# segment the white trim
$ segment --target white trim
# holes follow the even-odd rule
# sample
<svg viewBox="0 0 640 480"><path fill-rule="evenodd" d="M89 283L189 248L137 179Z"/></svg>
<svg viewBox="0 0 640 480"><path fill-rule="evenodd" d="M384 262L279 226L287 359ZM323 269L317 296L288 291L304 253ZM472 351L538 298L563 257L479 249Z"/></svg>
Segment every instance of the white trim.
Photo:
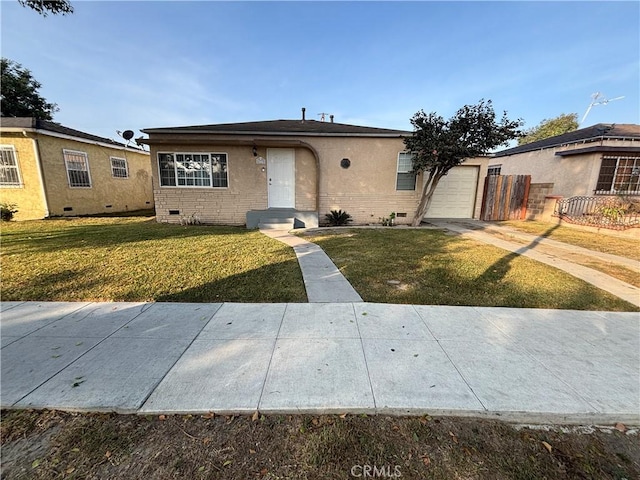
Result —
<svg viewBox="0 0 640 480"><path fill-rule="evenodd" d="M88 155L86 152L74 150L67 149L63 149L63 156L65 164L65 168L67 173L68 183L69 188L82 188L80 189L92 188L92 184L90 170ZM69 173L68 162L66 155L67 153L74 155L84 156L89 182L89 186L75 186L71 185L71 181Z"/></svg>
<svg viewBox="0 0 640 480"><path fill-rule="evenodd" d="M110 148L115 150L146 154L150 156L150 152L120 145L115 145L104 142L82 138L41 129L9 127L1 127L0 132L15 133L28 132L64 139L76 141L82 143L99 146Z"/></svg>
<svg viewBox="0 0 640 480"><path fill-rule="evenodd" d="M20 165L19 164L17 152L14 145L10 144L0 144L0 151L5 149L11 151L13 154L13 159L15 163L15 168L17 173L18 179L18 184L0 184L0 188L24 188L24 184L22 180L21 173Z"/></svg>
<svg viewBox="0 0 640 480"><path fill-rule="evenodd" d="M230 180L229 169L229 156L227 152L195 151L188 152L182 151L175 152L159 151L156 154L156 162L158 169L158 183L160 188L198 189L206 189L225 190L229 189ZM211 185L207 186L203 185L178 185L177 167L174 166L174 170L176 183L175 185L163 185L160 164L160 155L174 155L174 162L176 162L175 155L209 155L209 163L212 168L212 161L211 157L214 155L225 155L226 159L226 172L227 186L223 187L213 185L213 171L210 177Z"/></svg>
<svg viewBox="0 0 640 480"><path fill-rule="evenodd" d="M47 195L46 194L46 189L44 181L43 168L42 169L41 159L39 151L39 147L36 139L32 138L36 166L40 183L41 191L45 212L44 218L48 218L50 214Z"/></svg>

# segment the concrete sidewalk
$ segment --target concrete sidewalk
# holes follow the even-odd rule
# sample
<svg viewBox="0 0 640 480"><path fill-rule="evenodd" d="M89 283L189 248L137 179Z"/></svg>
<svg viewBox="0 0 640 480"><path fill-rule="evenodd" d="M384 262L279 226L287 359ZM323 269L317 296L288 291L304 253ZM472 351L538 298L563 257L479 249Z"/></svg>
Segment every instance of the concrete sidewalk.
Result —
<svg viewBox="0 0 640 480"><path fill-rule="evenodd" d="M361 297L323 250L317 245L294 235L290 234L288 230L260 229L261 233L292 247L297 257L302 274L309 303L354 302L363 302Z"/></svg>
<svg viewBox="0 0 640 480"><path fill-rule="evenodd" d="M428 224L457 233L481 242L489 244L517 254L531 258L564 271L574 276L616 296L640 308L640 288L617 279L599 271L574 262L568 259L570 255L566 250L572 247L565 244L564 250L557 247L554 252L544 251L539 244L552 245L561 243L538 237L519 234L519 238L527 238L531 242L527 245L501 239L495 235L502 227L478 221L463 219L429 219ZM628 259L627 264L619 257L589 251L582 248L583 253L588 252L595 258L612 262L631 268L638 271L638 263ZM512 230L504 228L502 231L506 234L514 234ZM573 247L573 251L579 252L580 247Z"/></svg>
<svg viewBox="0 0 640 480"><path fill-rule="evenodd" d="M230 304L5 302L0 304L1 364L0 398L2 407L150 413L248 413L258 410L264 413L332 412L492 416L520 422L567 423L640 423L640 316L630 313L352 303L280 304Z"/></svg>

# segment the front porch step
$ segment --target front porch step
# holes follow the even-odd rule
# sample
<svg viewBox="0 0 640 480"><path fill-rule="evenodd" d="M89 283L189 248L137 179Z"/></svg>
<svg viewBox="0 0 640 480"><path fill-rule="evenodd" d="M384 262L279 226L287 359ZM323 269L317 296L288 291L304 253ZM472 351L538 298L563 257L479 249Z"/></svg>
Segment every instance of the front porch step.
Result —
<svg viewBox="0 0 640 480"><path fill-rule="evenodd" d="M258 226L261 229L268 229L289 230L293 229L295 220L294 218L265 218L267 219L262 219Z"/></svg>
<svg viewBox="0 0 640 480"><path fill-rule="evenodd" d="M303 211L292 209L282 209L251 210L246 213L246 225L248 229L261 228L277 228L290 230L296 228L314 228L318 227L318 213L311 211ZM276 226L269 224L276 224Z"/></svg>

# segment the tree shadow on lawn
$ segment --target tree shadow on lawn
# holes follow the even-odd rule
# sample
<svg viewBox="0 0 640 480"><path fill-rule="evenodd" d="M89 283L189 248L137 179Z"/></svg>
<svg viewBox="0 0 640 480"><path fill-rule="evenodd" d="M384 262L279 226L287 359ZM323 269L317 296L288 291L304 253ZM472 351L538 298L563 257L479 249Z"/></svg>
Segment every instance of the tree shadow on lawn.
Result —
<svg viewBox="0 0 640 480"><path fill-rule="evenodd" d="M93 279L88 275L89 269L84 269L75 270L67 269L58 272L46 274L40 274L32 278L28 281L9 288L3 287L2 292L2 301L94 301L68 297L70 292L77 291L79 287L83 290L87 289L98 288L102 285L103 280Z"/></svg>
<svg viewBox="0 0 640 480"><path fill-rule="evenodd" d="M526 251L533 248L559 226L554 226L529 244L513 252L503 255L478 274L456 270L454 263L458 260L447 256L463 254L469 248L465 239L458 235L453 237L441 231L399 234L393 233L394 237L387 237L388 241L373 241L373 247L366 253L356 251L361 234L365 245L368 238L375 238L386 233L380 232L357 234L335 238L329 237L318 242L334 255L335 261L365 301L412 304L487 306L503 306L521 308L543 308L589 310L638 310L631 305L580 280L571 282L565 277L569 274L548 266L552 273L539 279L523 278L521 282L511 281L507 278L512 269L512 263ZM400 281L398 285L386 283L392 279ZM472 266L474 258L466 260ZM522 276L527 273L526 269L520 271ZM526 262L536 262L527 257Z"/></svg>
<svg viewBox="0 0 640 480"><path fill-rule="evenodd" d="M307 298L301 271L297 259L267 265L245 272L178 291L161 293L155 296L154 300L160 302L190 302L201 303L224 302L259 303L307 303ZM131 301L136 297L134 289L121 300Z"/></svg>
<svg viewBox="0 0 640 480"><path fill-rule="evenodd" d="M184 226L173 224L157 223L154 218L139 222L106 224L55 225L49 229L30 231L23 230L12 232L3 231L2 236L3 253L11 254L15 249L21 253L49 253L61 250L80 249L86 249L121 246L122 244L157 240L184 239L206 236L216 237L222 235L246 235L252 231L241 227L213 226Z"/></svg>
<svg viewBox="0 0 640 480"><path fill-rule="evenodd" d="M307 302L306 292L297 260L296 259L262 266L249 271L182 289L165 290L154 291L144 282L126 284L117 278L95 278L90 269L72 270L68 269L53 273L34 276L30 280L10 289L3 289L3 301L102 301L143 302L148 301L193 303L228 302L259 303L284 302Z"/></svg>

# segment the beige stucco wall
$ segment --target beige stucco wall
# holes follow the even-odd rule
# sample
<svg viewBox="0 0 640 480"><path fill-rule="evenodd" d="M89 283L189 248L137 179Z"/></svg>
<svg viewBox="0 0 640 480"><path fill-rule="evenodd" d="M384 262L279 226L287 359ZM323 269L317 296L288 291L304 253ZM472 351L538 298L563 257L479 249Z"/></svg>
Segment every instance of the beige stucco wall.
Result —
<svg viewBox="0 0 640 480"><path fill-rule="evenodd" d="M148 154L77 141L38 134L37 136L50 216L67 216L114 212L122 212L153 208L153 199L151 176L151 166ZM70 187L63 155L63 149L84 152L88 155L91 188L77 187ZM112 177L110 157L126 158L128 167L128 178ZM73 209L65 211L65 207Z"/></svg>
<svg viewBox="0 0 640 480"><path fill-rule="evenodd" d="M556 152L583 148L602 144L600 142L596 143L577 144L555 148L551 148L491 159L490 165L501 165L501 175L530 174L532 183L554 183L552 194L567 197L583 195L593 195L596 186L601 164L602 153L588 153L565 157L557 156ZM628 141L606 141L601 145L618 147L629 146L638 146L638 142Z"/></svg>
<svg viewBox="0 0 640 480"><path fill-rule="evenodd" d="M46 208L36 161L35 145L33 140L17 134L1 134L0 145L10 145L14 147L22 184L16 187L10 186L0 186L0 203L15 204L18 211L14 216L14 220L23 220L40 219L46 216Z"/></svg>
<svg viewBox="0 0 640 480"><path fill-rule="evenodd" d="M406 213L408 217L396 219L398 223L409 223L416 207L419 193L420 178L416 183L418 188L414 191L396 191L396 177L398 153L404 150L404 144L401 138L324 138L313 139L313 144L320 156L322 167L320 182L319 215L322 223L325 214L333 210L343 209L351 215L355 224L379 223L379 217L388 217L391 212ZM348 169L342 168L340 164L343 158L348 158L351 163Z"/></svg>
<svg viewBox="0 0 640 480"><path fill-rule="evenodd" d="M405 149L402 138L342 137L296 137L262 138L230 136L197 136L185 134L175 135L150 136L151 158L157 221L178 223L183 218L196 215L203 223L245 225L248 210L263 210L268 208L268 195L267 191L268 165L258 163L252 152L253 146L257 147L257 158L267 159L267 148L294 148L295 154L296 210L317 211L321 222L330 210L341 209L352 215L355 224L379 223L379 217L387 217L391 212L406 213L406 218L397 218L397 223L410 223L419 199L422 179L419 175L416 191L396 191L397 154ZM223 152L228 154L229 188L202 188L160 187L158 180L158 153ZM483 181L488 163L486 158L468 160L464 165L474 165L480 168L474 218L480 214ZM344 157L350 160L350 168L341 168L341 161ZM321 166L318 172L317 158ZM170 209L179 213L170 214Z"/></svg>

